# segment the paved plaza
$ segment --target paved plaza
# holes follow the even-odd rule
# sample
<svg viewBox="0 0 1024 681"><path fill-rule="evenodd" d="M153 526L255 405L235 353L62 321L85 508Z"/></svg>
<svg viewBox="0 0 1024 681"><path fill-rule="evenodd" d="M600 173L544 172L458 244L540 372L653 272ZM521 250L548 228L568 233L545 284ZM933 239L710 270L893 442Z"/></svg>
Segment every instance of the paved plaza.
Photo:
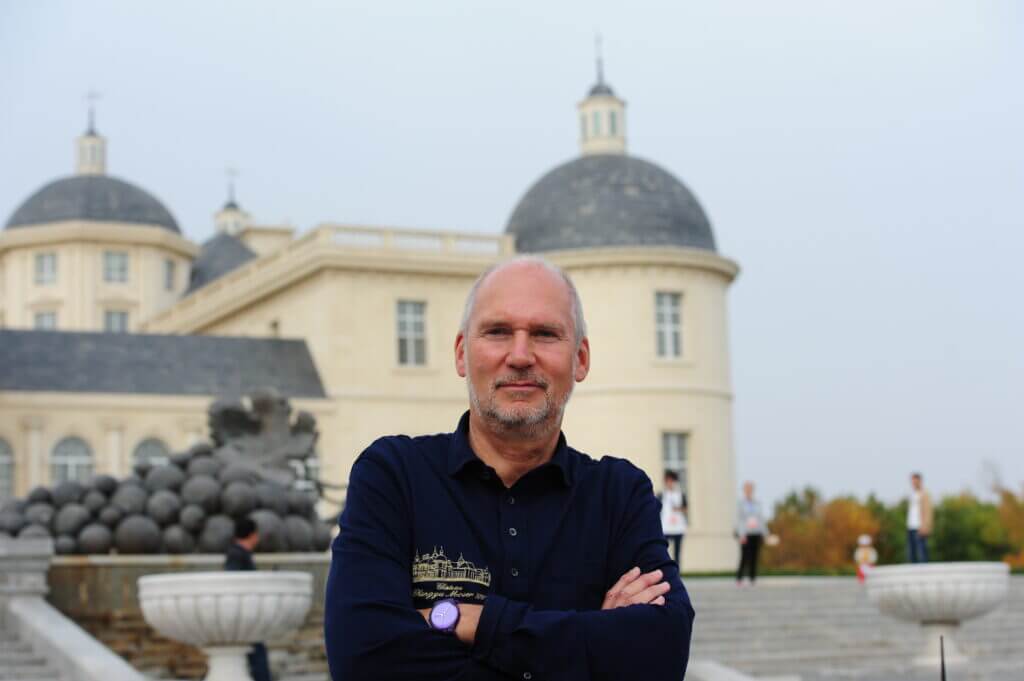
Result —
<svg viewBox="0 0 1024 681"><path fill-rule="evenodd" d="M920 627L882 616L868 600L865 588L852 578L797 578L784 577L761 579L754 588L738 588L732 579L688 579L686 583L697 611L691 659L711 659L753 676L799 676L801 681L939 681L939 671L914 667L910 662L924 644ZM962 625L958 638L962 651L971 658L969 664L947 668L947 681L1024 681L1024 576L1012 576L1008 599L997 611Z"/></svg>

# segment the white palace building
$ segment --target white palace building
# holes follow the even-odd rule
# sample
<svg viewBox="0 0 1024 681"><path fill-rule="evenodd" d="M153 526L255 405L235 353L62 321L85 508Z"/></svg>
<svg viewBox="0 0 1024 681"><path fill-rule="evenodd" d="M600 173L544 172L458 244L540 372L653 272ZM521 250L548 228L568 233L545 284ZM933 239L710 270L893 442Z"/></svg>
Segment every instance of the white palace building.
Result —
<svg viewBox="0 0 1024 681"><path fill-rule="evenodd" d="M718 253L709 220L692 193L666 169L627 153L625 102L600 78L578 105L580 155L548 171L524 193L501 235L360 226L327 221L299 235L291 227L259 225L231 199L215 216L217 235L200 245L187 238L168 209L149 192L107 173L107 141L92 127L77 140L76 172L45 185L14 210L0 234L0 497L24 494L34 486L104 472L125 476L136 458L163 457L205 436L209 399L272 386L319 420L322 477L342 485L361 449L382 434L451 431L467 403L466 388L453 369L453 344L468 287L485 266L516 253L538 253L570 272L582 297L593 346L593 370L574 395L563 426L571 445L594 456L611 454L628 458L647 471L658 489L665 469L679 470L687 492L690 526L682 559L687 571L728 569L734 565L733 517L736 485L726 298L739 266Z"/></svg>

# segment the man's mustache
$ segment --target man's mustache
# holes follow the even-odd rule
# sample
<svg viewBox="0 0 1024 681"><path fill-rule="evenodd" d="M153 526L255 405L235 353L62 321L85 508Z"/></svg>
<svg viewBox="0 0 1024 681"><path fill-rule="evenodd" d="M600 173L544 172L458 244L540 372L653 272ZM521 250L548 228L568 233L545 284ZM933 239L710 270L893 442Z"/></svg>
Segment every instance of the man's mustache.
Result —
<svg viewBox="0 0 1024 681"><path fill-rule="evenodd" d="M548 383L540 377L533 374L528 373L514 376L504 376L497 379L494 383L494 387L498 388L510 385L525 383L531 383L543 389L548 388Z"/></svg>

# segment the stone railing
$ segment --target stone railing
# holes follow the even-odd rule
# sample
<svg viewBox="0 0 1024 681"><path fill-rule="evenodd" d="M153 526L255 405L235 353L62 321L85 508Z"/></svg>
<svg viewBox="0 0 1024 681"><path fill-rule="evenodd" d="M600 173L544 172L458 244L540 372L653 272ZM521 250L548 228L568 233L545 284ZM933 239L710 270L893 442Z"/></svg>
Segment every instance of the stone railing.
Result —
<svg viewBox="0 0 1024 681"><path fill-rule="evenodd" d="M473 233L390 228L382 228L326 224L316 230L328 230L332 243L345 248L358 249L374 249L462 256L485 256L498 257L512 254L514 250L513 236L507 235L490 235Z"/></svg>
<svg viewBox="0 0 1024 681"><path fill-rule="evenodd" d="M65 681L146 681L145 677L117 655L104 646L43 598L48 592L47 574L53 555L53 544L51 539L0 539L0 615L4 628L14 632L53 667Z"/></svg>

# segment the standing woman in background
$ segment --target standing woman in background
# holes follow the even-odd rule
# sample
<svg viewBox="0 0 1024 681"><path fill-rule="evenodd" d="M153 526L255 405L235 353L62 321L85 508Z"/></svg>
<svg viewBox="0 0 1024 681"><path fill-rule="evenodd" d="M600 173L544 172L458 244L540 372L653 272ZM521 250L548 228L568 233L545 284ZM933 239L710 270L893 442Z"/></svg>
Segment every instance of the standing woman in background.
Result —
<svg viewBox="0 0 1024 681"><path fill-rule="evenodd" d="M737 517L735 533L741 546L741 558L737 573L737 584L741 586L746 585L752 585L756 579L758 555L767 531L762 506L754 497L754 486L752 482L748 481L743 484L743 496L739 501L737 509Z"/></svg>

